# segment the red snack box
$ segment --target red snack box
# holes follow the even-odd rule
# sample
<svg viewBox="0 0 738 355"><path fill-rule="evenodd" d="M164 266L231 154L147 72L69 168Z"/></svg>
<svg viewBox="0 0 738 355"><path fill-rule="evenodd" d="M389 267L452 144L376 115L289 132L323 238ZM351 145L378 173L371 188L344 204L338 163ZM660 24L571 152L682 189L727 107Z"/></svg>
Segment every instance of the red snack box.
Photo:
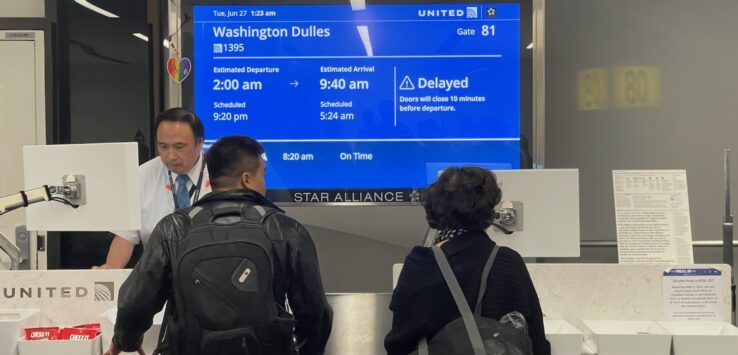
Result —
<svg viewBox="0 0 738 355"><path fill-rule="evenodd" d="M96 330L100 331L101 327L100 323L89 323L91 324L87 324L77 325L72 328L92 329L96 329Z"/></svg>
<svg viewBox="0 0 738 355"><path fill-rule="evenodd" d="M98 334L98 330L94 329L70 328L62 328L57 336L56 340L91 340L95 338Z"/></svg>
<svg viewBox="0 0 738 355"><path fill-rule="evenodd" d="M40 327L38 328L28 328L24 329L25 333L25 338L28 340L39 340L43 339L52 340L56 339L59 332L59 327Z"/></svg>

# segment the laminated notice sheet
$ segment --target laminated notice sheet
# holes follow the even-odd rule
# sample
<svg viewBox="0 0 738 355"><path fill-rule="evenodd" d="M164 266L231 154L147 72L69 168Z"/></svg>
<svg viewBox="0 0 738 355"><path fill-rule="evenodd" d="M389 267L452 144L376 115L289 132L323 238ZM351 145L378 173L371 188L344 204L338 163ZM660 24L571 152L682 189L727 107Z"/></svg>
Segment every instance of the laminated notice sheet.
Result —
<svg viewBox="0 0 738 355"><path fill-rule="evenodd" d="M686 170L613 170L613 181L619 262L625 264L693 264L692 240Z"/></svg>

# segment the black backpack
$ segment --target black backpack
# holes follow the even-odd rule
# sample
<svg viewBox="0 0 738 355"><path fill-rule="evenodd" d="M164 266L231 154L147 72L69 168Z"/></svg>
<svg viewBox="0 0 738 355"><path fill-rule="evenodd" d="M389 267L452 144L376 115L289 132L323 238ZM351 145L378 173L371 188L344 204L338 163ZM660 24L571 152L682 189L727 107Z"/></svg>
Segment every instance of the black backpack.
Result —
<svg viewBox="0 0 738 355"><path fill-rule="evenodd" d="M424 355L486 355L490 354L499 355L533 355L532 341L524 327L518 328L509 323L502 322L481 316L483 296L486 290L488 277L499 248L496 244L483 270L479 293L473 315L461 288L441 248L437 246L432 247L435 258L460 312L461 316L448 324L429 340L422 338L418 345L418 350L413 354ZM521 318L520 314L514 313Z"/></svg>
<svg viewBox="0 0 738 355"><path fill-rule="evenodd" d="M164 354L246 354L250 355L295 354L293 336L294 320L282 307L276 304L273 289L274 267L272 242L264 228L264 220L278 211L269 207L236 205L211 209L196 206L189 211L191 226L177 248L178 255L172 255L173 295L169 302L165 316L172 319L164 321L168 330L161 329L159 351Z"/></svg>

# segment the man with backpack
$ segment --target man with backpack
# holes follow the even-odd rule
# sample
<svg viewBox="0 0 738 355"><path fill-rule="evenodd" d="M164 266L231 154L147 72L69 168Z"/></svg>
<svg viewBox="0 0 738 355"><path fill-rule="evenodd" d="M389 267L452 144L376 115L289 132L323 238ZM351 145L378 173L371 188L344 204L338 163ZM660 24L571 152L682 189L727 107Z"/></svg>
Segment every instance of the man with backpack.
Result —
<svg viewBox="0 0 738 355"><path fill-rule="evenodd" d="M312 240L306 229L265 198L265 163L262 157L264 150L258 142L245 136L231 136L222 138L212 145L206 157L213 192L203 197L192 206L169 215L158 224L142 257L120 290L114 337L107 354L140 350L144 332L151 326L153 317L168 302L158 350L163 354L323 354L332 326L332 310L328 304L321 281L316 251Z"/></svg>

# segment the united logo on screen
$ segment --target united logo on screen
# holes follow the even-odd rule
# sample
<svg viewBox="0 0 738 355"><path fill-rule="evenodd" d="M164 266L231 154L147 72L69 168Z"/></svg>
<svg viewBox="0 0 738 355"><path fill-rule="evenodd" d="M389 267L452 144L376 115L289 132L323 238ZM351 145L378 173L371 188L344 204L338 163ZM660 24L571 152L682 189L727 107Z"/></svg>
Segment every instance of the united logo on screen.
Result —
<svg viewBox="0 0 738 355"><path fill-rule="evenodd" d="M477 7L467 7L466 12L467 16L465 17L470 18L478 18L478 11Z"/></svg>

